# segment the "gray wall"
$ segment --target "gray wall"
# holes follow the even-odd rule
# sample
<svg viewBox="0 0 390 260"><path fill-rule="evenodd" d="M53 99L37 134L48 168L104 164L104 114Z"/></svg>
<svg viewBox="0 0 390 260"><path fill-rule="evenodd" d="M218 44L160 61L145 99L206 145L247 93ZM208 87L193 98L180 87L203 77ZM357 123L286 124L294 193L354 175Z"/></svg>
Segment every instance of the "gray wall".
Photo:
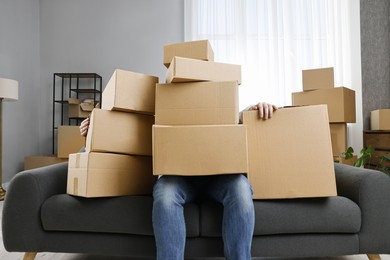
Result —
<svg viewBox="0 0 390 260"><path fill-rule="evenodd" d="M93 72L103 76L103 89L116 68L123 69L158 76L160 80L164 80L166 69L163 65L163 45L169 43L183 41L184 37L184 16L183 11L184 5L182 0L163 1L159 0L65 0L40 0L41 57L41 82L43 100L41 110L43 115L52 115L52 95L53 73L61 72ZM52 119L50 116L43 118L46 128L41 130L39 138L41 143L48 144L39 152L46 153L51 152Z"/></svg>
<svg viewBox="0 0 390 260"><path fill-rule="evenodd" d="M390 108L390 0L360 0L361 34L362 72L363 117L363 126L366 131L370 128L370 111L382 108Z"/></svg>
<svg viewBox="0 0 390 260"><path fill-rule="evenodd" d="M45 116L48 112L42 116L38 114L41 102L40 83L40 61L39 46L40 42L39 23L39 0L0 0L0 77L13 79L19 81L19 100L14 102L3 102L3 138L2 142L3 152L3 181L7 183L16 173L22 169L24 157L39 152L41 145L37 139L40 127L40 119Z"/></svg>
<svg viewBox="0 0 390 260"><path fill-rule="evenodd" d="M82 0L0 0L0 77L9 77L20 81L20 101L4 103L4 128L3 136L4 182L9 181L23 166L24 157L31 155L49 155L51 151L52 121L52 90L53 72L94 72L103 76L103 88L116 68L124 69L157 76L163 81L166 69L162 64L163 58L163 44L184 41L184 5L182 0Z"/></svg>

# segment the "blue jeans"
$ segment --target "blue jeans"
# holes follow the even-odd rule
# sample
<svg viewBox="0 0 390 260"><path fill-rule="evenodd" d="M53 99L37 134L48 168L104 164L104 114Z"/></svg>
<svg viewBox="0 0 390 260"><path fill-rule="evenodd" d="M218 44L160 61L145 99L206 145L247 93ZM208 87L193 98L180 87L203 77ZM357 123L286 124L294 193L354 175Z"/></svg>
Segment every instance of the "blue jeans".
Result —
<svg viewBox="0 0 390 260"><path fill-rule="evenodd" d="M158 180L154 187L153 194L154 199L153 206L153 225L156 242L158 260L170 259L168 260L184 259L184 252L186 236L185 223L183 208L184 204L200 199L211 199L221 203L224 207L222 225L222 235L224 243L224 253L227 260L243 260L251 259L251 246L254 227L254 209L252 197L252 189L246 177L240 174L230 174L228 175L198 176L161 176Z"/></svg>

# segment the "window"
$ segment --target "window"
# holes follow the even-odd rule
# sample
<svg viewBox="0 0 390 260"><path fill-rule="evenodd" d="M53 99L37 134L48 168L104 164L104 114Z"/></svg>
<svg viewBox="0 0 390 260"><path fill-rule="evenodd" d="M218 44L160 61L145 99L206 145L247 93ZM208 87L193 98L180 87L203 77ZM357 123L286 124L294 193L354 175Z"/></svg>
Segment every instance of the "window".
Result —
<svg viewBox="0 0 390 260"><path fill-rule="evenodd" d="M352 0L185 0L185 40L209 39L214 49L216 61L242 65L242 85L240 89L240 109L261 100L273 103L280 106L291 105L291 92L302 91L302 70L310 68L335 67L335 86L344 86L352 88L351 49L350 21Z"/></svg>

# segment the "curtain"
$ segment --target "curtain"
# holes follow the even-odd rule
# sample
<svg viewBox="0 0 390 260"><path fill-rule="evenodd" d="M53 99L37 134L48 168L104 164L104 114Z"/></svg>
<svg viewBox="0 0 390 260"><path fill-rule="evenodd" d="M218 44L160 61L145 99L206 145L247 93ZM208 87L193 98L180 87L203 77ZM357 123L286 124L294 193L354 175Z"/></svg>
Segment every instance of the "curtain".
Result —
<svg viewBox="0 0 390 260"><path fill-rule="evenodd" d="M185 41L209 39L215 54L215 61L242 65L242 84L240 88L240 109L259 101L266 101L280 106L291 105L291 92L302 91L302 70L307 69L326 67L335 67L335 86L344 86L352 88L352 70L350 21L351 10L350 6L355 0L185 0Z"/></svg>

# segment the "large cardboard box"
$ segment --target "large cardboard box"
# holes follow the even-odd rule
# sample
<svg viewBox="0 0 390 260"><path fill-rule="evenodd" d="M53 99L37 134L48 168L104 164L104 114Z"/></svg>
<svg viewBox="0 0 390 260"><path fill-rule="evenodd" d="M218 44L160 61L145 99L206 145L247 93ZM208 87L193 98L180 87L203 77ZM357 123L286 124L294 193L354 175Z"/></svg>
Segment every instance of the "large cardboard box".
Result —
<svg viewBox="0 0 390 260"><path fill-rule="evenodd" d="M333 156L340 156L340 154L345 152L347 149L347 124L345 123L330 123L330 129L332 145Z"/></svg>
<svg viewBox="0 0 390 260"><path fill-rule="evenodd" d="M38 168L59 163L66 162L69 160L65 158L59 158L54 155L50 155L52 156L28 156L24 158L24 170L35 169L33 168Z"/></svg>
<svg viewBox="0 0 390 260"><path fill-rule="evenodd" d="M90 114L94 107L94 104L92 103L83 102L81 99L69 98L68 101L68 117L71 118L87 118Z"/></svg>
<svg viewBox="0 0 390 260"><path fill-rule="evenodd" d="M57 157L60 158L68 158L69 154L79 152L81 148L85 146L85 137L81 136L80 134L80 130L79 126L60 126L58 127L57 150Z"/></svg>
<svg viewBox="0 0 390 260"><path fill-rule="evenodd" d="M105 88L102 95L102 109L141 113L150 114L154 114L155 108L155 86L158 81L158 77L143 74L134 72L116 69Z"/></svg>
<svg viewBox="0 0 390 260"><path fill-rule="evenodd" d="M313 69L303 70L302 73L303 90L305 91L309 90L334 88L334 71L333 67L329 67L331 68L325 68Z"/></svg>
<svg viewBox="0 0 390 260"><path fill-rule="evenodd" d="M371 130L390 130L390 109L381 109L372 111L371 112L370 122L371 126Z"/></svg>
<svg viewBox="0 0 390 260"><path fill-rule="evenodd" d="M278 109L270 120L260 120L256 111L248 111L243 113L243 123L247 126L248 136L249 166L248 177L253 189L253 199L272 199L293 198L337 196L336 186L327 110L325 105L286 108Z"/></svg>
<svg viewBox="0 0 390 260"><path fill-rule="evenodd" d="M178 57L174 57L166 73L166 83L186 82L203 81L236 81L241 85L241 66L233 64L221 63Z"/></svg>
<svg viewBox="0 0 390 260"><path fill-rule="evenodd" d="M334 123L339 123L343 122L348 123L356 123L355 93L355 91L344 87L336 87L338 88L326 89L321 89L317 90L307 91L292 93L292 102L293 106L309 105L328 104L329 122Z"/></svg>
<svg viewBox="0 0 390 260"><path fill-rule="evenodd" d="M212 125L190 126L169 126L153 125L153 174L158 175L182 175L186 176L209 175L243 173L247 173L247 150L246 127L242 125Z"/></svg>
<svg viewBox="0 0 390 260"><path fill-rule="evenodd" d="M214 61L214 53L210 43L208 40L197 40L199 41L179 42L181 43L168 44L164 46L164 65L168 68L173 58L173 57L177 56L182 57L202 60L209 61Z"/></svg>
<svg viewBox="0 0 390 260"><path fill-rule="evenodd" d="M89 129L87 134L86 143L86 152L108 152L135 155L152 155L152 126L154 123L154 116L142 114L121 112L122 111L112 111L100 109L94 109L91 116Z"/></svg>
<svg viewBox="0 0 390 260"><path fill-rule="evenodd" d="M106 153L77 153L70 155L68 168L67 193L73 195L85 197L103 197L112 196L135 195L144 195L152 193L152 187L156 179L152 174L152 159L148 156L134 156Z"/></svg>
<svg viewBox="0 0 390 260"><path fill-rule="evenodd" d="M238 86L236 81L228 82L198 82L182 84L181 83L161 84L157 84L156 89L156 106L155 123L159 125L188 125L233 124L237 124L239 119L238 117L239 111Z"/></svg>

